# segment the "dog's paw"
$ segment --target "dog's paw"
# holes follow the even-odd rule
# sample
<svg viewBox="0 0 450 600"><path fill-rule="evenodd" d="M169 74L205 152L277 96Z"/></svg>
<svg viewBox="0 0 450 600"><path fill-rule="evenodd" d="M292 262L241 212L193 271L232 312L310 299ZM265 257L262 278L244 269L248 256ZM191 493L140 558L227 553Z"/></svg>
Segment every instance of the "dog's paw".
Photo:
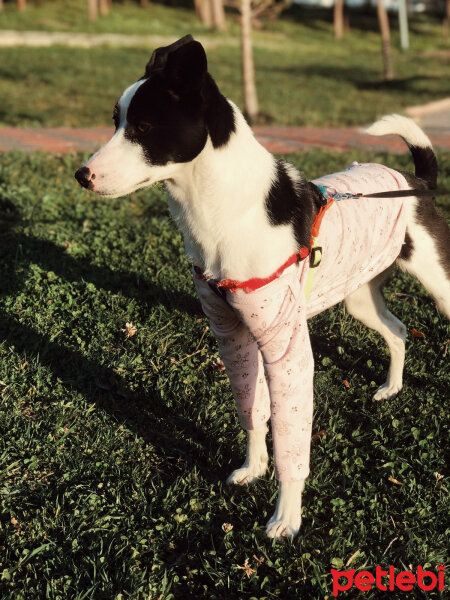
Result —
<svg viewBox="0 0 450 600"><path fill-rule="evenodd" d="M399 384L390 384L386 383L378 388L377 392L373 395L373 400L378 401L390 400L396 396L400 391L403 385Z"/></svg>
<svg viewBox="0 0 450 600"><path fill-rule="evenodd" d="M280 482L279 492L275 511L266 526L266 533L269 538L282 538L293 537L298 533L301 523L301 497L304 485L304 480L290 482Z"/></svg>
<svg viewBox="0 0 450 600"><path fill-rule="evenodd" d="M266 525L266 535L270 538L293 538L298 532L300 528L301 522L300 514L296 515L291 515L290 518L286 516L281 518L277 518L277 514L275 513Z"/></svg>
<svg viewBox="0 0 450 600"><path fill-rule="evenodd" d="M247 485L255 481L260 477L264 475L267 469L268 463L268 458L266 457L254 465L250 465L248 466L244 464L241 468L239 468L233 471L226 481L227 484L243 485Z"/></svg>

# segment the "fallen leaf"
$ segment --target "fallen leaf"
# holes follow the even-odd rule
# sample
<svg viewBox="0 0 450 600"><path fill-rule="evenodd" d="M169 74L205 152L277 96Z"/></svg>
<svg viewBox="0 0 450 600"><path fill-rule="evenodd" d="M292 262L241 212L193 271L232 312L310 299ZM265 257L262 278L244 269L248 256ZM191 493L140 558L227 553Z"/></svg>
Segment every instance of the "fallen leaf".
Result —
<svg viewBox="0 0 450 600"><path fill-rule="evenodd" d="M400 482L396 479L392 477L388 477L388 480L392 483L396 485L401 486L404 484Z"/></svg>
<svg viewBox="0 0 450 600"><path fill-rule="evenodd" d="M347 561L345 565L346 567L350 565L354 560L360 554L361 550L359 549L357 549L350 557Z"/></svg>
<svg viewBox="0 0 450 600"><path fill-rule="evenodd" d="M233 525L229 523L223 523L222 526L222 530L226 533L227 533L233 529Z"/></svg>
<svg viewBox="0 0 450 600"><path fill-rule="evenodd" d="M422 339L425 337L424 333L414 328L411 331L412 336L420 339Z"/></svg>
<svg viewBox="0 0 450 600"><path fill-rule="evenodd" d="M13 517L12 519L11 517L11 521L12 525L16 527L19 523L18 520Z"/></svg>
<svg viewBox="0 0 450 600"><path fill-rule="evenodd" d="M349 388L350 386L350 384L348 380L343 380L343 382L342 382L346 388Z"/></svg>
<svg viewBox="0 0 450 600"><path fill-rule="evenodd" d="M321 437L326 437L326 431L323 429L322 429L316 433L312 435L312 441L315 441Z"/></svg>
<svg viewBox="0 0 450 600"><path fill-rule="evenodd" d="M133 337L136 333L137 330L133 323L126 323L125 325L125 329L122 329L123 333L124 331L127 338Z"/></svg>
<svg viewBox="0 0 450 600"><path fill-rule="evenodd" d="M248 558L246 558L244 564L245 565L239 566L241 565L236 565L238 569L240 569L244 570L245 573L248 578L250 578L252 574L256 572L254 568L253 570L250 565L248 563Z"/></svg>

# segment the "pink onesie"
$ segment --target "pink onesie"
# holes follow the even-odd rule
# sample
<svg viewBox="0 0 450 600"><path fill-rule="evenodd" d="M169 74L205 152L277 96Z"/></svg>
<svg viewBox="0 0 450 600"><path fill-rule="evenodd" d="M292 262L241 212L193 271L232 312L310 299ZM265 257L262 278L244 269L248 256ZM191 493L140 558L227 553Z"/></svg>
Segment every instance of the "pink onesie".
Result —
<svg viewBox="0 0 450 600"><path fill-rule="evenodd" d="M234 293L226 291L226 300L212 288L202 275L196 275L194 281L204 311L210 320L211 328L218 341L220 355L225 365L236 402L240 423L246 431L260 427L271 417L276 474L279 481L295 481L308 477L313 404L313 375L314 365L306 320L337 303L391 265L399 254L405 237L406 221L402 198L360 198L335 201L324 215L317 243L322 249L322 260L316 270L310 297L306 300L304 288L309 269L308 259L288 267L279 278L250 293L239 290ZM313 181L333 191L364 194L410 188L402 174L382 165L354 163L346 170Z"/></svg>

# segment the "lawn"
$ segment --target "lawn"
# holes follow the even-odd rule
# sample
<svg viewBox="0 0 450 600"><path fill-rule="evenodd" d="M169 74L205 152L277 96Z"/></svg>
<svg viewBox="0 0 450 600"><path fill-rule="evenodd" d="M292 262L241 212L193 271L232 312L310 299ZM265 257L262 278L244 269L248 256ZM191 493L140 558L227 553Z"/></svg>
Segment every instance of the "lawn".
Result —
<svg viewBox="0 0 450 600"><path fill-rule="evenodd" d="M378 565L407 569L448 562L449 521L448 476L449 452L448 375L449 326L419 284L402 274L385 288L389 306L409 328L423 332L424 338L409 335L404 390L396 400L375 404L370 397L385 376L389 360L381 338L351 319L340 305L310 322L316 369L311 475L305 490L302 529L295 542L271 542L264 537L264 524L273 511L277 485L272 476L250 488L228 489L222 481L244 459L244 435L239 429L227 380L218 366L216 346L195 296L180 237L168 215L163 191L158 187L117 200L98 200L76 186L73 173L84 157L4 154L0 158L0 480L0 597L4 600L124 600L205 598L212 599L332 599L330 568L344 566L353 555L351 567L373 569ZM289 157L311 177L347 166L352 159L377 159L399 168L410 167L410 158L316 152ZM450 187L450 153L440 155L442 187ZM417 591L407 597L434 598L433 594ZM378 598L372 591L363 598Z"/></svg>
<svg viewBox="0 0 450 600"><path fill-rule="evenodd" d="M381 82L381 50L375 15L351 14L351 32L340 42L332 37L331 11L308 11L294 8L277 21L265 23L264 28L254 33L256 74L261 113L260 122L293 125L330 126L359 125L371 122L380 115L391 112L403 112L406 107L438 99L448 95L450 76L449 45L444 42L440 20L415 16L411 21L411 50L405 53L398 49L397 26L393 17L393 50L396 79L388 83ZM153 47L144 47L131 48L104 47L92 49L55 47L45 48L0 48L0 126L92 126L110 124L113 106L123 89L141 76ZM236 15L229 14L230 30L224 35L207 33L197 21L193 11L154 4L146 11L128 3L116 5L107 17L90 26L84 14L84 3L77 1L68 3L67 10L62 10L61 3L49 2L18 15L10 6L0 16L0 27L34 28L54 26L57 30L79 30L158 34L165 34L174 39L189 32L218 44L208 52L210 70L224 93L242 107L243 103L237 19Z"/></svg>
<svg viewBox="0 0 450 600"><path fill-rule="evenodd" d="M0 29L20 30L77 32L100 33L115 33L143 35L153 34L158 35L177 34L180 22L189 27L195 32L205 32L204 28L186 1L186 7L180 6L176 7L153 3L143 10L138 1L126 0L122 2L115 1L108 15L99 18L94 22L89 22L86 0L43 0L33 1L28 0L27 10L22 12L16 11L15 2L7 2L3 11L0 15Z"/></svg>

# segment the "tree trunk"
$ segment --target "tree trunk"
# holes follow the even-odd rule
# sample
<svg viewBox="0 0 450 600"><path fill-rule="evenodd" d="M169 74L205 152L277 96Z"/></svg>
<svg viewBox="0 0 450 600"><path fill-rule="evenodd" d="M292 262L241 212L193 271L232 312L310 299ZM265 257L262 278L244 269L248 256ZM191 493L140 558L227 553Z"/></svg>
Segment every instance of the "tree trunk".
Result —
<svg viewBox="0 0 450 600"><path fill-rule="evenodd" d="M335 0L334 9L334 35L336 39L341 39L343 35L344 31L344 0Z"/></svg>
<svg viewBox="0 0 450 600"><path fill-rule="evenodd" d="M391 46L390 41L390 33L389 22L387 12L384 6L384 0L377 0L377 12L380 29L382 44L382 50L384 74L384 80L392 80L394 77L392 62Z"/></svg>
<svg viewBox="0 0 450 600"><path fill-rule="evenodd" d="M88 6L88 12L89 20L92 21L96 21L98 17L98 5L97 0L87 0Z"/></svg>
<svg viewBox="0 0 450 600"><path fill-rule="evenodd" d="M407 0L398 0L398 14L400 34L400 45L402 50L407 50L409 47L409 36L408 19L408 15Z"/></svg>
<svg viewBox="0 0 450 600"><path fill-rule="evenodd" d="M98 4L99 10L101 16L105 16L108 14L109 10L109 4L108 0L98 0Z"/></svg>
<svg viewBox="0 0 450 600"><path fill-rule="evenodd" d="M226 26L225 13L223 5L223 0L211 0L213 20L214 27L220 31L226 31Z"/></svg>
<svg viewBox="0 0 450 600"><path fill-rule="evenodd" d="M210 0L195 0L195 6L196 12L201 22L204 26L208 28L212 27L213 23L212 18L212 8Z"/></svg>
<svg viewBox="0 0 450 600"><path fill-rule="evenodd" d="M344 14L344 33L347 34L350 32L350 25L349 16L348 14Z"/></svg>
<svg viewBox="0 0 450 600"><path fill-rule="evenodd" d="M258 104L256 88L251 35L251 0L241 0L240 10L241 12L241 46L242 68L244 91L244 111L246 116L251 123L258 116Z"/></svg>
<svg viewBox="0 0 450 600"><path fill-rule="evenodd" d="M20 11L24 11L26 8L26 0L17 0L17 9Z"/></svg>
<svg viewBox="0 0 450 600"><path fill-rule="evenodd" d="M444 16L443 25L444 33L444 37L447 42L448 42L450 33L450 0L446 0L446 13Z"/></svg>
<svg viewBox="0 0 450 600"><path fill-rule="evenodd" d="M0 0L0 11L4 10L3 9L3 0Z"/></svg>
<svg viewBox="0 0 450 600"><path fill-rule="evenodd" d="M143 8L144 8L148 7L149 3L149 0L141 0L140 3Z"/></svg>

